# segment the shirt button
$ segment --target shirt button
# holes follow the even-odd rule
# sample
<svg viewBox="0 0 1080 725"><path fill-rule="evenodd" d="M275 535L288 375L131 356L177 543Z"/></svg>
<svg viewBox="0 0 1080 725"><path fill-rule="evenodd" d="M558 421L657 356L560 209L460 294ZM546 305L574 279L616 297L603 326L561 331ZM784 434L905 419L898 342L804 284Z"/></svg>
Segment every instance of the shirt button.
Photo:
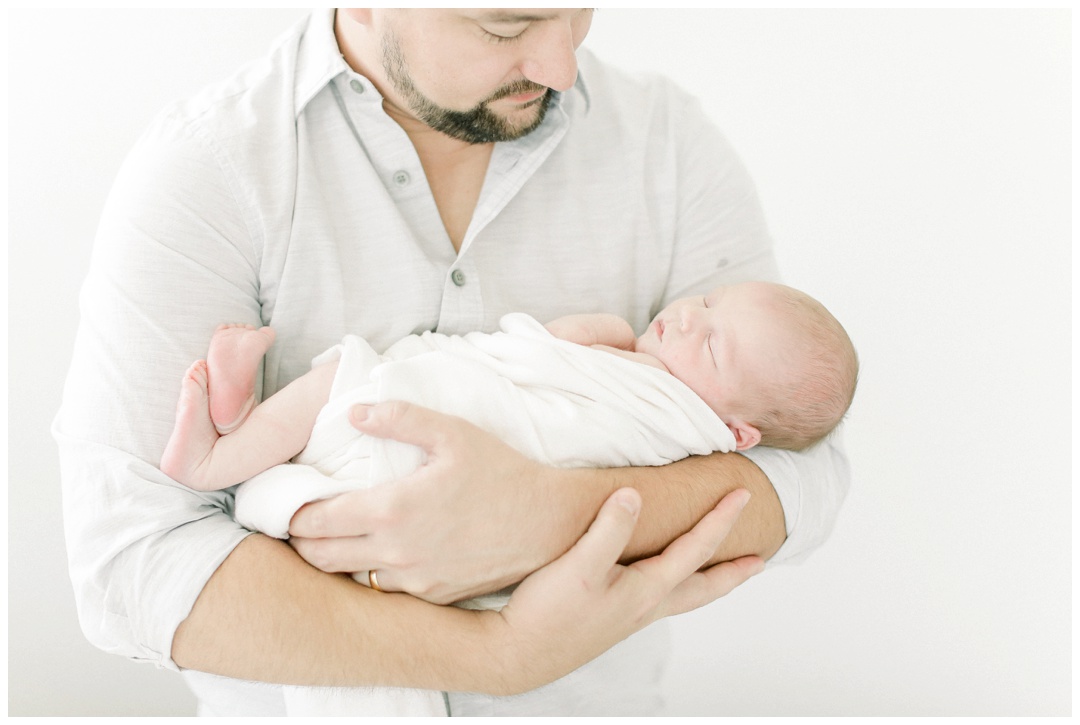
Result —
<svg viewBox="0 0 1080 725"><path fill-rule="evenodd" d="M451 275L451 279L456 286L460 287L464 285L466 281L466 277L463 271L459 269L454 269Z"/></svg>
<svg viewBox="0 0 1080 725"><path fill-rule="evenodd" d="M393 179L394 183L399 187L403 187L409 184L410 181L410 177L408 173L404 171L399 171L394 174Z"/></svg>
<svg viewBox="0 0 1080 725"><path fill-rule="evenodd" d="M365 92L365 88L363 84L357 79L352 79L349 84L352 90L357 93L361 94Z"/></svg>

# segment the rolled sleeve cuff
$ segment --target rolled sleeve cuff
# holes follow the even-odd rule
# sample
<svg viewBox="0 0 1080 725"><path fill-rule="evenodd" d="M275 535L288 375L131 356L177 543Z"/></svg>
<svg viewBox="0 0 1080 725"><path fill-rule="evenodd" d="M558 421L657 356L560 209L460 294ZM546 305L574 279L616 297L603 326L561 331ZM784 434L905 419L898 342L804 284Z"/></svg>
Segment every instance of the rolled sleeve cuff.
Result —
<svg viewBox="0 0 1080 725"><path fill-rule="evenodd" d="M188 615L209 578L242 540L252 533L230 519L232 496L225 492L199 493L178 486L150 464L106 447L66 436L53 429L61 445L61 467L65 474L65 533L68 547L69 567L81 627L89 642L105 651L178 671L170 655L175 631Z"/></svg>
<svg viewBox="0 0 1080 725"><path fill-rule="evenodd" d="M826 541L831 532L850 485L850 468L844 451L840 431L835 431L826 440L803 453L762 447L752 448L742 454L755 463L770 480L783 508L787 539L767 564L799 563Z"/></svg>

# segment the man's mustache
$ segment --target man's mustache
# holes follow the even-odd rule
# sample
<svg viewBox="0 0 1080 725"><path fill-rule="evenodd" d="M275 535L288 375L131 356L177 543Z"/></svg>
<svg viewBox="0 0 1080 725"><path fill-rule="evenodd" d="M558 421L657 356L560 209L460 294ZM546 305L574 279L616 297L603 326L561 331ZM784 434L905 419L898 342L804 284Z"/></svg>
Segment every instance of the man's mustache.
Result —
<svg viewBox="0 0 1080 725"><path fill-rule="evenodd" d="M488 98L485 102L495 101L506 97L524 94L528 94L548 91L548 88L534 82L522 79L524 80L511 83L499 89Z"/></svg>

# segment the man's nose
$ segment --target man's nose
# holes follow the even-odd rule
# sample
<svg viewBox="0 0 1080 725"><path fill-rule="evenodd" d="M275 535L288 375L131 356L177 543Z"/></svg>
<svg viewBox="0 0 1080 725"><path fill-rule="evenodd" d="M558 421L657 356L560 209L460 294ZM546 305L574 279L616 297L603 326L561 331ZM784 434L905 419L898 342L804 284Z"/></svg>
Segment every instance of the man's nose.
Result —
<svg viewBox="0 0 1080 725"><path fill-rule="evenodd" d="M557 21L544 23L543 32L537 35L528 56L521 62L521 73L530 81L558 91L565 91L572 87L577 77L577 64L575 49L573 28L570 22Z"/></svg>

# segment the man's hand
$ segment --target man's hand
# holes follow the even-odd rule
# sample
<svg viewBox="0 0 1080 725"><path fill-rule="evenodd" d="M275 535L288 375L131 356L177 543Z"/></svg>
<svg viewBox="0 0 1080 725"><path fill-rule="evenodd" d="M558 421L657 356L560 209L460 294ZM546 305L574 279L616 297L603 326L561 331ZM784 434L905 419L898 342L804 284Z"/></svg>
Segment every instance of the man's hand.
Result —
<svg viewBox="0 0 1080 725"><path fill-rule="evenodd" d="M363 433L416 445L425 451L427 461L413 473L392 484L353 492L306 505L295 514L290 525L291 545L310 564L326 572L377 570L379 587L387 591L403 591L436 603L449 603L512 585L565 552L585 529L596 510L596 503L582 496L579 527L567 526L567 513L558 511L554 499L566 504L568 496L546 496L551 487L573 476L572 472L552 469L533 461L466 421L403 402L355 407L350 421Z"/></svg>
<svg viewBox="0 0 1080 725"><path fill-rule="evenodd" d="M508 605L486 622L496 641L505 643L492 651L502 659L510 693L540 686L596 657L617 642L658 619L690 611L723 596L764 568L764 560L755 556L742 557L698 572L721 544L751 496L742 489L730 493L690 531L674 541L659 555L624 567L617 563L630 539L640 511L641 497L634 489L622 488L609 497L586 534L561 558L527 578L515 592Z"/></svg>

